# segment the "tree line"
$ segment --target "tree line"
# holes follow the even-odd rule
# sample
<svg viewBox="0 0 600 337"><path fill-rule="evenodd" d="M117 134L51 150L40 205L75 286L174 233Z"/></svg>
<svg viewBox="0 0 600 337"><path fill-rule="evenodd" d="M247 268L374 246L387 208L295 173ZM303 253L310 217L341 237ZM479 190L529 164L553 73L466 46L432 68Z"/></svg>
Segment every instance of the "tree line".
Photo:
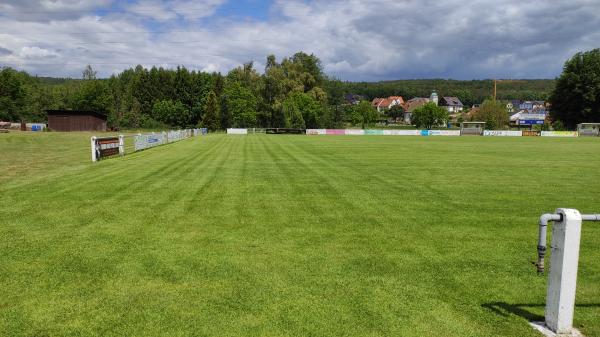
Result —
<svg viewBox="0 0 600 337"><path fill-rule="evenodd" d="M81 80L32 77L24 72L5 67L0 70L0 120L45 121L45 109L72 109L96 111L108 115L109 125L118 128L148 128L204 126L213 129L236 127L334 128L349 125L366 126L382 119L368 101L376 97L402 96L406 99L429 96L433 89L445 96L458 96L466 106L484 101L492 95L493 82L489 80L460 81L452 80L413 80L373 82L345 82L325 76L320 60L316 56L300 52L279 61L272 55L267 57L265 69L260 72L250 62L223 74L189 70L184 67L169 69L153 67L149 69L139 66L125 70L106 79L98 79L94 70L89 65L83 72ZM498 83L498 100L519 99L527 100L551 98L553 117L570 127L580 121L600 121L600 99L597 94L600 74L599 51L578 54L566 63L564 74L556 80L520 80ZM361 95L366 102L355 106L345 101L345 94ZM485 104L483 113L498 108ZM401 112L391 111L387 117Z"/></svg>
<svg viewBox="0 0 600 337"><path fill-rule="evenodd" d="M329 79L324 75L320 60L315 56L300 52L278 62L274 56L269 56L262 74L255 69L253 63L245 64L225 74L192 71L180 66L175 69L135 67L114 75L107 79L97 79L95 71L89 66L85 69L81 80L57 80L39 79L9 68L2 68L0 75L0 120L21 120L44 121L44 109L71 109L95 111L108 115L109 126L123 128L154 128L170 126L186 127L205 126L215 130L230 127L271 127L304 128L333 127L345 121L332 107L324 85Z"/></svg>

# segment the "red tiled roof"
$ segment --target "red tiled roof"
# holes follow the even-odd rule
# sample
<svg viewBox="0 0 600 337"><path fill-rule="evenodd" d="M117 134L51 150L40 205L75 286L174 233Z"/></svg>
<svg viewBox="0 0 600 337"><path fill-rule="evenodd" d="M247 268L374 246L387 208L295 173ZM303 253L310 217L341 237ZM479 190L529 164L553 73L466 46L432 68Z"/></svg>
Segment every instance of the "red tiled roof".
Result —
<svg viewBox="0 0 600 337"><path fill-rule="evenodd" d="M373 100L371 104L373 104L371 105L378 107L382 100L383 102L384 98L376 98L374 99Z"/></svg>
<svg viewBox="0 0 600 337"><path fill-rule="evenodd" d="M407 101L404 105L404 107L405 111L412 112L417 108L429 102L429 98L423 98L417 97Z"/></svg>
<svg viewBox="0 0 600 337"><path fill-rule="evenodd" d="M389 108L390 106L393 102L392 100L388 99L384 99L380 102L379 106L385 108Z"/></svg>
<svg viewBox="0 0 600 337"><path fill-rule="evenodd" d="M371 106L385 108L390 108L394 101L398 101L400 105L401 104L405 103L404 102L403 98L400 96L391 96L387 98L374 98L371 104L373 105Z"/></svg>
<svg viewBox="0 0 600 337"><path fill-rule="evenodd" d="M401 103L400 104L404 103L404 100L402 96L391 96L387 99L393 100L397 100Z"/></svg>

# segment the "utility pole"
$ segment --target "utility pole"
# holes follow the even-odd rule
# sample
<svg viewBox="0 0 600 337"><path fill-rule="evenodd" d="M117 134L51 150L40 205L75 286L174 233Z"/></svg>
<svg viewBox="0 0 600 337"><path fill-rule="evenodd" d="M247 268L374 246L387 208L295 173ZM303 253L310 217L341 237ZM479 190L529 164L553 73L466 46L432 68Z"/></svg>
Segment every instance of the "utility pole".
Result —
<svg viewBox="0 0 600 337"><path fill-rule="evenodd" d="M494 102L496 101L497 97L497 79L494 79L494 92L493 96Z"/></svg>

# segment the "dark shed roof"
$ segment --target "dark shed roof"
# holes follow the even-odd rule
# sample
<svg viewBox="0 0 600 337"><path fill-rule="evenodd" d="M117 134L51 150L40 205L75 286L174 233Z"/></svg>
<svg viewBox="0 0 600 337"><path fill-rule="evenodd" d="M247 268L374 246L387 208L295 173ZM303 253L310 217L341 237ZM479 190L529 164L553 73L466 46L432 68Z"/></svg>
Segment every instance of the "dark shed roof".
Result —
<svg viewBox="0 0 600 337"><path fill-rule="evenodd" d="M107 116L103 114L94 111L74 110L58 109L60 110L46 110L47 115L50 116L58 116L56 115L65 116L93 116L95 117L106 121L107 120Z"/></svg>

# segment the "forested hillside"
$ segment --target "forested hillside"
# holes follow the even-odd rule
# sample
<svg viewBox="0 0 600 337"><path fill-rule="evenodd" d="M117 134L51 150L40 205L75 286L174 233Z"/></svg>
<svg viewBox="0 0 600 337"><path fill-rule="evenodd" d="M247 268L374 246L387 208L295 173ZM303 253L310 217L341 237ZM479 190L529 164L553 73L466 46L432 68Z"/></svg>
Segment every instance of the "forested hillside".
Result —
<svg viewBox="0 0 600 337"><path fill-rule="evenodd" d="M274 56L268 56L265 69L258 70L250 63L238 67L226 74L191 71L183 67L172 69L135 67L114 75L107 79L97 79L95 71L90 67L86 68L81 79L34 77L10 68L0 70L0 120L45 121L44 109L68 109L91 110L107 114L112 127L177 127L206 126L212 129L221 129L229 127L289 127L300 128L337 127L349 122L365 123L365 105L348 107L343 97L347 94L361 95L366 99L396 95L409 99L415 97L428 97L434 89L442 96L458 96L467 107L493 95L493 80L460 81L454 80L409 80L378 82L345 82L328 78L324 73L319 58L300 52L278 62ZM554 86L554 80L514 80L498 82L498 98L503 100L516 99L546 99Z"/></svg>
<svg viewBox="0 0 600 337"><path fill-rule="evenodd" d="M417 97L428 97L434 89L442 96L454 96L459 97L465 106L481 103L486 98L493 96L494 80L475 80L467 81L435 79L405 80L378 82L341 82L342 91L362 95L369 99L377 97L402 96L406 99ZM526 100L546 100L554 87L554 80L498 80L497 85L497 98L501 100L511 100L515 99Z"/></svg>

